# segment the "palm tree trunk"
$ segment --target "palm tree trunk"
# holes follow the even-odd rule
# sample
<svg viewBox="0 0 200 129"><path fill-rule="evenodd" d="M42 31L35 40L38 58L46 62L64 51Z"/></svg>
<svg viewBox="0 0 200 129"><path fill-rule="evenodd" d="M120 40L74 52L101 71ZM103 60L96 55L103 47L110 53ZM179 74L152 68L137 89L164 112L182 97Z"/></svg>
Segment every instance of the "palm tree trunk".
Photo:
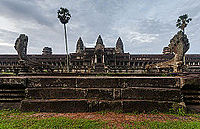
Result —
<svg viewBox="0 0 200 129"><path fill-rule="evenodd" d="M69 58L68 53L67 40L67 33L66 24L64 24L65 37L66 49L67 59L66 66L66 70L68 74L69 71Z"/></svg>

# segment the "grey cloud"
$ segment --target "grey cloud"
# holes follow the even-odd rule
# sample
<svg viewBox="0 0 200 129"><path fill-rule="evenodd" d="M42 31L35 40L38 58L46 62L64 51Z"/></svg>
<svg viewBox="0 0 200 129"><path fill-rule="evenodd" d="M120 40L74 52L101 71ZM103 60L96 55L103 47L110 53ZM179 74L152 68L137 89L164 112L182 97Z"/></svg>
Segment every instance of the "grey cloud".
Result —
<svg viewBox="0 0 200 129"><path fill-rule="evenodd" d="M74 52L77 39L81 36L85 44L90 47L94 45L98 35L101 34L104 42L106 46L115 46L116 41L119 36L121 37L124 43L126 51L132 53L161 53L163 46L167 46L171 37L177 32L175 25L176 20L180 14L188 13L193 18L193 20L186 30L190 39L191 45L190 53L194 52L199 53L198 49L199 45L198 41L200 40L198 35L200 32L198 23L200 18L200 14L198 10L200 7L200 2L193 0L178 0L171 2L168 0L161 0L163 1L153 0L150 1L142 0L92 0L18 0L0 0L0 15L13 20L20 31L15 33L26 33L29 37L29 53L41 53L41 51L44 46L48 46L52 47L54 53L65 53L65 48L63 30L63 26L59 22L56 16L56 12L61 6L69 9L72 16L68 25L68 44L70 52ZM0 35L3 42L9 43L16 38L19 34L11 34L8 32L4 32L0 30ZM4 51L1 45L0 47L0 53ZM9 38L6 34L10 35ZM29 27L33 25L35 27ZM9 52L13 52L11 49Z"/></svg>
<svg viewBox="0 0 200 129"><path fill-rule="evenodd" d="M36 2L32 1L22 0L1 0L0 3L0 12L2 16L5 16L11 18L13 20L18 20L16 21L25 20L27 21L34 20L38 23L42 25L46 25L49 26L53 25L53 24L44 13L45 13Z"/></svg>
<svg viewBox="0 0 200 129"><path fill-rule="evenodd" d="M1 36L0 43L0 53L16 53L14 49L15 37L19 36L18 35L18 33L2 29L0 29L0 38Z"/></svg>

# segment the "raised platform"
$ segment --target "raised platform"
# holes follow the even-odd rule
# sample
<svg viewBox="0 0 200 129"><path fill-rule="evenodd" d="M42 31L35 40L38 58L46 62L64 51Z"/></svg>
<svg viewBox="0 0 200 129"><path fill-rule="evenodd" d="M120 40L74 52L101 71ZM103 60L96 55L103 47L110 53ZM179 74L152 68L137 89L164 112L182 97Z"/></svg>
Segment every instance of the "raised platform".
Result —
<svg viewBox="0 0 200 129"><path fill-rule="evenodd" d="M87 112L107 110L118 110L126 112L136 112L134 111L143 112L147 112L155 110L165 112L169 111L173 104L177 104L189 101L184 94L189 90L185 90L183 92L182 88L189 85L193 85L193 82L189 83L188 79L183 77L155 77L151 76L147 77L123 76L116 76L114 77L108 76L46 76L11 76L7 77L0 77L0 86L7 85L20 85L25 87L25 99L21 99L21 111L31 111L54 112ZM196 92L200 89L197 82L197 87Z"/></svg>

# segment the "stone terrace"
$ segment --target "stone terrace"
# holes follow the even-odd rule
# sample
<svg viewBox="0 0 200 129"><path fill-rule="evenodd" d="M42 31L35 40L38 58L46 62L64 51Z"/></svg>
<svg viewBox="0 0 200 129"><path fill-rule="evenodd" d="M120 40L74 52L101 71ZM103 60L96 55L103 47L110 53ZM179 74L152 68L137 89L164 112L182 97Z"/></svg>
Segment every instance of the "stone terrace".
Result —
<svg viewBox="0 0 200 129"><path fill-rule="evenodd" d="M141 112L146 111L146 112L155 110L162 111L168 111L172 106L174 104L183 102L183 95L181 91L181 87L183 82L183 78L179 77L123 77L95 76L88 77L66 76L22 76L14 77L0 77L1 95L2 102L1 105L10 104L15 102L18 103L22 111L30 111L53 112L89 112L105 110L114 110L128 112L132 112L136 111ZM20 99L18 92L12 93L12 90L17 88L11 88L10 92L5 96L4 94L6 90L4 88L5 86L9 87L18 86L24 87L25 92L24 99L22 95Z"/></svg>

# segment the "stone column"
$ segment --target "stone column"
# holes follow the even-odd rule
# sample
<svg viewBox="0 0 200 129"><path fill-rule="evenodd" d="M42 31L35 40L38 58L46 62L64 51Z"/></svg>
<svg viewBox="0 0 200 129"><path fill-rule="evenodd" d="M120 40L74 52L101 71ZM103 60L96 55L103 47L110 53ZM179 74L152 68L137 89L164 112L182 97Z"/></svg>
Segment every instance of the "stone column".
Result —
<svg viewBox="0 0 200 129"><path fill-rule="evenodd" d="M97 63L97 55L95 53L95 63Z"/></svg>
<svg viewBox="0 0 200 129"><path fill-rule="evenodd" d="M103 54L103 62L102 60L103 64L105 62L104 59L105 59Z"/></svg>

